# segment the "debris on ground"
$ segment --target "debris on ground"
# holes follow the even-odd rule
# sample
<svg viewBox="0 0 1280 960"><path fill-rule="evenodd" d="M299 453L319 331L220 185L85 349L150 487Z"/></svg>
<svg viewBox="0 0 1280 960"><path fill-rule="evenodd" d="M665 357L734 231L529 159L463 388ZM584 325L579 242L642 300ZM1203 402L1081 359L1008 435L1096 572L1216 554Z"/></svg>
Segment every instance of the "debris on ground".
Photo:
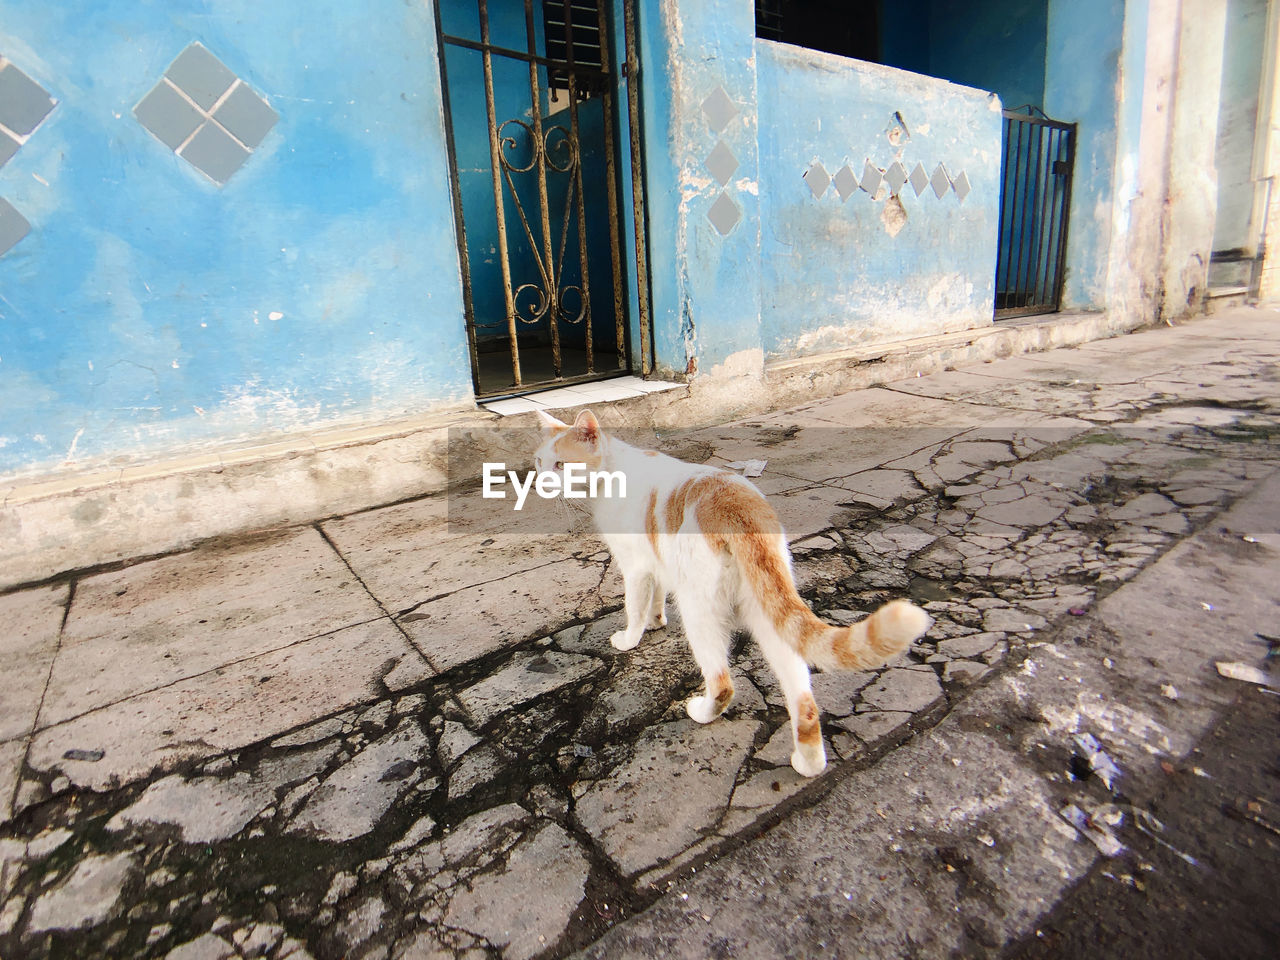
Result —
<svg viewBox="0 0 1280 960"><path fill-rule="evenodd" d="M1080 833L1091 841L1104 856L1115 858L1127 849L1115 836L1113 828L1122 825L1124 818L1123 812L1109 805L1089 813L1075 804L1069 804L1060 811L1060 815Z"/></svg>
<svg viewBox="0 0 1280 960"><path fill-rule="evenodd" d="M1267 673L1256 666L1239 662L1230 662L1218 661L1215 665L1219 674L1224 677L1243 681L1266 687L1270 687L1274 685L1272 680Z"/></svg>
<svg viewBox="0 0 1280 960"><path fill-rule="evenodd" d="M1121 774L1120 769L1102 747L1098 740L1091 734L1074 734L1074 740L1081 753L1077 755L1088 765L1084 776L1076 776L1076 779L1085 779L1090 771L1110 790L1114 792L1114 786ZM1073 776L1080 767L1080 763L1073 763Z"/></svg>
<svg viewBox="0 0 1280 960"><path fill-rule="evenodd" d="M767 464L767 460L754 459L743 461L736 461L725 464L729 469L738 470L742 470L744 478L755 478L762 475Z"/></svg>

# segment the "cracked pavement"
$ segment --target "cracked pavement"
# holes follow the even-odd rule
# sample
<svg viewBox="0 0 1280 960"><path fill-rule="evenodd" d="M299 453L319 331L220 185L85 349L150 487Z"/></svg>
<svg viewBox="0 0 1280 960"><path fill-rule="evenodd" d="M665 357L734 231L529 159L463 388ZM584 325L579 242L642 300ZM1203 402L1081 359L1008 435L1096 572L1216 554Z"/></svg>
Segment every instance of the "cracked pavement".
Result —
<svg viewBox="0 0 1280 960"><path fill-rule="evenodd" d="M532 532L492 538L455 529L439 496L0 594L6 673L0 723L0 957L297 958L648 956L854 955L873 940L882 955L997 954L1093 865L1099 851L1056 814L1071 735L1087 728L1130 768L1186 756L1194 736L1136 706L1060 697L1125 662L1115 623L1160 573L1266 485L1280 463L1280 314L1244 309L1182 325L898 382L659 441L672 452L718 464L767 458L759 484L784 519L803 596L830 622L853 622L894 596L924 604L936 623L905 657L875 672L813 675L831 767L811 782L792 771L786 712L774 679L748 637L734 638L736 698L723 719L700 727L683 712L699 681L677 620L621 654L608 641L621 624L621 581L597 538ZM1026 895L1015 907L950 920L948 902L894 858L913 846L946 877ZM866 903L832 878L856 868L830 859L833 833L922 918ZM1013 711L1025 727L1039 702L1035 732L1013 731L1035 774L996 753L952 764L992 733L981 725ZM1262 506L1233 541L1241 563L1264 570L1276 557L1275 510ZM1025 796L1045 838L1002 840L988 818ZM887 841L881 828L895 816L927 815L939 789L951 802L929 839L904 825ZM1157 699L1204 724L1211 708L1187 695L1201 681L1178 676ZM1005 856L1005 879L979 878L984 850ZM1076 647L1088 631L1109 652L1088 662ZM826 936L854 919L858 941L833 947ZM1191 616L1220 610L1205 592Z"/></svg>

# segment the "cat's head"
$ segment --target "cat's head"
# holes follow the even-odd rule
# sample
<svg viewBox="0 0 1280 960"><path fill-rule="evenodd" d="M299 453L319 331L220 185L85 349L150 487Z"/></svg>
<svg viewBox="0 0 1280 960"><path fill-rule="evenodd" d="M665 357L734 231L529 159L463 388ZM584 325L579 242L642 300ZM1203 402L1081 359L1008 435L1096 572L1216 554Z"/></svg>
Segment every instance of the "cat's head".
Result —
<svg viewBox="0 0 1280 960"><path fill-rule="evenodd" d="M561 472L565 463L582 463L588 471L598 469L602 462L603 435L599 422L590 410L581 411L571 426L538 409L543 439L535 454L534 467L540 472L550 471Z"/></svg>

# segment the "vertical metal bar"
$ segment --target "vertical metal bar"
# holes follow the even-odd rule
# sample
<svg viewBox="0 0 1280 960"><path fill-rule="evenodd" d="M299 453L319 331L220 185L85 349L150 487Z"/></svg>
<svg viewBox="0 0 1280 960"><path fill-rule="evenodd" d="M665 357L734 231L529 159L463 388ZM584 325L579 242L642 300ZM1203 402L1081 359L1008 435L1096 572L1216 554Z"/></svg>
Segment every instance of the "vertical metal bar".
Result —
<svg viewBox="0 0 1280 960"><path fill-rule="evenodd" d="M442 105L450 170L450 181L455 227L458 242L465 324L471 372L474 388L477 394L481 391L471 274L456 153L456 148L448 82L446 46L442 40L443 34L439 4L434 5L437 34L437 49L440 62L442 88Z"/></svg>
<svg viewBox="0 0 1280 960"><path fill-rule="evenodd" d="M1039 280L1043 270L1043 262L1047 257L1045 205L1052 183L1052 153L1049 148L1053 141L1053 129L1046 125L1041 127L1040 141L1044 149L1038 161L1038 179L1036 205L1035 210L1037 217L1036 244L1032 274L1029 279L1033 300L1040 305L1047 304L1047 299L1043 298Z"/></svg>
<svg viewBox="0 0 1280 960"><path fill-rule="evenodd" d="M597 0L598 35L600 39L601 67L605 77L602 83L602 111L603 115L607 197L610 237L617 364L620 369L626 367L624 292L620 230L614 138L615 127L613 95L615 78L610 69L610 61L612 34L609 30L605 8L606 0Z"/></svg>
<svg viewBox="0 0 1280 960"><path fill-rule="evenodd" d="M1043 293L1043 302L1048 306L1053 306L1048 279L1053 259L1058 254L1053 245L1053 225L1057 208L1057 199L1061 186L1054 170L1061 147L1062 132L1051 126L1046 134L1048 138L1048 150L1044 151L1046 158L1044 172L1047 178L1044 182L1044 196L1041 202L1041 209L1044 220L1043 235L1044 246L1036 266L1036 288Z"/></svg>
<svg viewBox="0 0 1280 960"><path fill-rule="evenodd" d="M1043 225L1040 219L1044 168L1044 144L1048 129L1036 122L1032 126L1036 142L1036 161L1034 169L1035 173L1032 190L1028 199L1028 211L1032 224L1030 245L1026 276L1027 300L1033 308L1040 306L1035 285L1035 279L1040 265L1042 229Z"/></svg>
<svg viewBox="0 0 1280 960"><path fill-rule="evenodd" d="M1069 221L1075 155L1078 126L1072 123L1067 133L1068 153L1068 166L1062 200L1063 212L1060 223L1058 242L1059 246L1057 259L1054 296L1054 303L1060 308L1065 277L1065 260Z"/></svg>
<svg viewBox="0 0 1280 960"><path fill-rule="evenodd" d="M1031 222L1027 266L1024 281L1027 302L1033 309L1038 306L1033 280L1039 265L1040 243L1040 232L1039 207L1041 196L1045 128L1036 123L1031 125L1036 145L1036 156L1032 186L1027 201L1027 213Z"/></svg>
<svg viewBox="0 0 1280 960"><path fill-rule="evenodd" d="M1016 242L1016 253L1012 258L1013 271L1011 276L1010 293L1014 307L1019 308L1023 305L1018 302L1018 279L1020 275L1024 242L1024 235L1021 222L1024 210L1022 193L1025 189L1024 162L1022 146L1024 123L1020 120L1015 120L1017 128L1017 137L1015 155L1014 184L1014 202L1011 211L1011 224Z"/></svg>
<svg viewBox="0 0 1280 960"><path fill-rule="evenodd" d="M497 224L497 236L501 269L504 287L504 297L513 371L514 386L522 385L514 299L512 285L502 186L500 145L498 138L487 0L477 0L480 20L484 85L491 159L491 168Z"/></svg>
<svg viewBox="0 0 1280 960"><path fill-rule="evenodd" d="M1046 301L1057 311L1058 304L1052 300L1053 283L1053 268L1057 258L1056 233L1057 226L1060 222L1060 204L1062 188L1062 179L1055 169L1061 158L1063 133L1062 129L1052 129L1051 134L1052 147L1050 165L1050 181L1052 185L1047 224L1048 247L1045 252L1041 281L1042 288L1045 292Z"/></svg>
<svg viewBox="0 0 1280 960"><path fill-rule="evenodd" d="M587 373L594 373L593 338L587 249L585 231L585 206L582 179L581 144L579 132L575 59L571 0L564 0L563 5L565 25L569 107L573 148L576 155L573 165L573 188L576 192L581 285L584 313ZM568 230L568 217L563 229Z"/></svg>
<svg viewBox="0 0 1280 960"><path fill-rule="evenodd" d="M637 51L635 7L634 0L624 0L624 25L629 128L629 145L631 156L632 196L637 274L637 297L639 309L640 345L642 374L647 375L652 371L646 231L643 197L643 153L640 141L640 121L639 88L640 70Z"/></svg>
<svg viewBox="0 0 1280 960"><path fill-rule="evenodd" d="M1004 118L1004 135L1002 147L1002 172L998 236L998 256L996 285L997 309L1008 308L1008 281L1010 266L1012 237L1010 228L1011 224L1011 214L1014 198L1011 182L1014 167L1011 162L1013 127L1013 120Z"/></svg>
<svg viewBox="0 0 1280 960"><path fill-rule="evenodd" d="M542 120L540 85L536 60L530 59L528 63L533 134L533 145L542 237L543 255L539 263L540 278L546 298L546 311L551 333L554 377L558 379L562 374L562 362L557 319L560 311L559 287L556 278L558 274L554 260L547 181L547 167ZM528 52L532 58L538 55L532 0L524 0Z"/></svg>
<svg viewBox="0 0 1280 960"><path fill-rule="evenodd" d="M1027 237L1027 256L1024 270L1019 277L1019 284L1023 292L1024 305L1033 306L1028 281L1033 270L1036 247L1035 242L1035 201L1039 191L1040 175L1040 167L1042 160L1042 138L1041 129L1037 124L1028 123L1029 136L1034 143L1035 160L1030 162L1031 148L1028 149L1028 171L1030 183L1024 205L1024 232Z"/></svg>

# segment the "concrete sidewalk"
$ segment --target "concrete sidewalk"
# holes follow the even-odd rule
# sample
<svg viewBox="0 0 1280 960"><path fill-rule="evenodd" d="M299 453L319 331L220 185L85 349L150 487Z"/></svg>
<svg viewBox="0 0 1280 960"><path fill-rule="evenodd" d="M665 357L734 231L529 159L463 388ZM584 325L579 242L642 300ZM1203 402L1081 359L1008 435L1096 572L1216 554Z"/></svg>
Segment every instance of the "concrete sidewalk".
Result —
<svg viewBox="0 0 1280 960"><path fill-rule="evenodd" d="M803 806L817 812L861 776L926 762L939 741L924 738L888 755L904 738L1025 682L1004 667L1056 624L1072 621L1257 485L1280 463L1276 429L1280 314L1245 308L1187 324L857 391L782 413L662 440L684 456L718 463L768 459L760 482L788 528L805 597L829 620L852 620L894 595L926 601L938 623L905 661L875 673L814 677L833 766L813 783L786 767L789 735L777 686L750 644L739 643L737 700L724 719L700 728L682 715L697 674L675 624L623 655L607 644L619 618L621 581L596 539L493 537L451 529L444 497L429 498L0 595L6 675L0 706L0 955L344 956L560 955L589 943L652 902L701 861L731 865L766 849L751 837ZM681 898L622 925L597 955L633 947L703 956L716 948L692 933L663 940L662 910L686 911ZM742 868L791 905L789 878L814 835L801 838ZM981 935L1003 944L1051 901L1042 892ZM990 789L951 778L957 818L982 819ZM1057 862L1059 887L1092 860L1078 842ZM813 914L799 954L819 954L825 913ZM972 746L961 726L946 749ZM1194 736L1157 748L1174 757ZM1149 716L1149 704L1119 711L1124 717ZM1028 877L1049 861L1028 859Z"/></svg>

